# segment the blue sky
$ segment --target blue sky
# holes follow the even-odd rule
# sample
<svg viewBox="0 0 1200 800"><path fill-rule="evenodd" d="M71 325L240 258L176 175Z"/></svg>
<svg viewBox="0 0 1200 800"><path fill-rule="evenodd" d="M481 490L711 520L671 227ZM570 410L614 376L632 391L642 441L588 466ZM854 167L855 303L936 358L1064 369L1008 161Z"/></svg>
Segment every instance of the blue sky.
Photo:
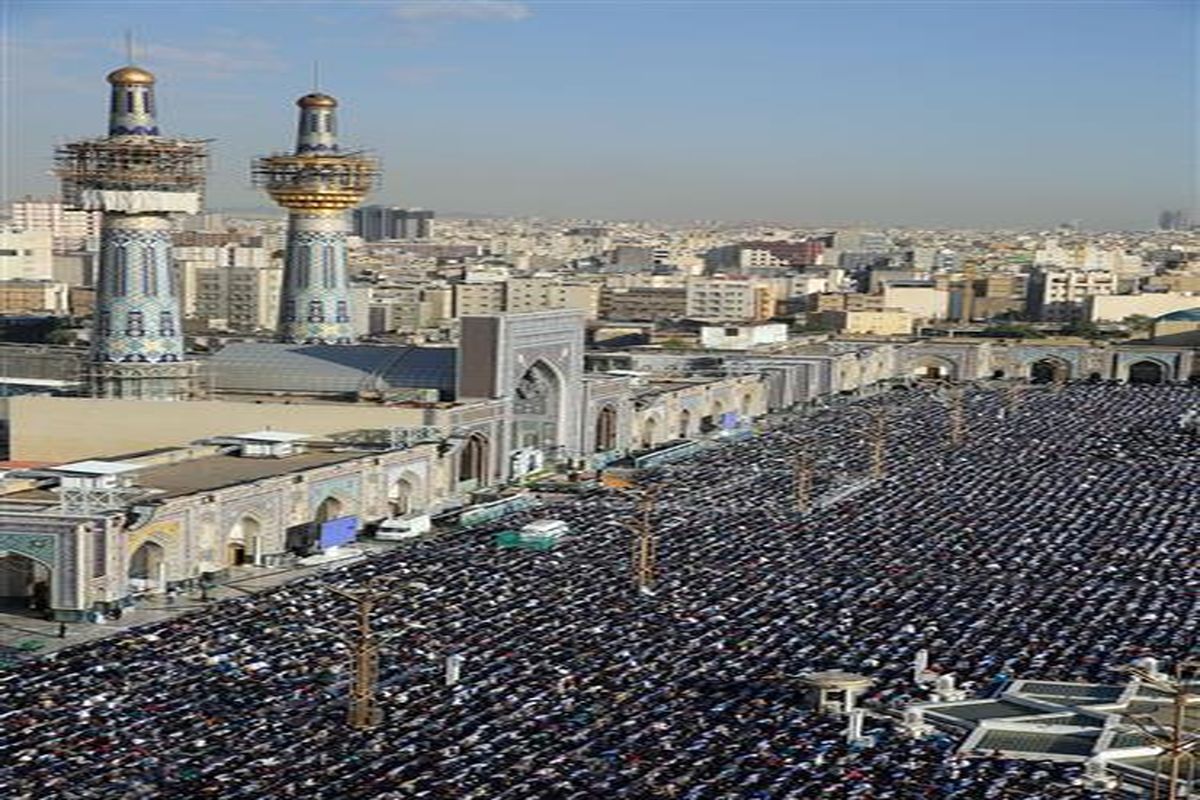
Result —
<svg viewBox="0 0 1200 800"><path fill-rule="evenodd" d="M134 28L145 66L157 74L160 124L170 134L214 138L210 205L243 208L266 205L247 180L253 155L291 148L296 97L310 88L313 59L320 61L322 88L340 99L343 141L377 151L387 171L377 201L445 210L590 218L773 219L815 224L852 223L990 227L1040 225L1081 218L1088 227L1147 227L1161 208L1194 207L1197 181L1197 4L1192 2L519 2L504 0L469 2L77 2L0 0L7 47L3 59L3 195L51 192L50 159L54 141L104 133L107 71L123 62L124 29Z"/></svg>

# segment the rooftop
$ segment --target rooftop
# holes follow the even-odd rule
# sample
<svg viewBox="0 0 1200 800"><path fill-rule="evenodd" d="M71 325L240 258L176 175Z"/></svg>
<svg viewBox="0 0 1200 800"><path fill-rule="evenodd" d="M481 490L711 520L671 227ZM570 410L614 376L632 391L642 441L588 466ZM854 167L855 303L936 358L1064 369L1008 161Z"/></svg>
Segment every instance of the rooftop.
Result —
<svg viewBox="0 0 1200 800"><path fill-rule="evenodd" d="M160 497L178 497L292 473L300 472L324 466L350 461L364 456L363 451L334 451L303 453L280 459L260 458L248 458L230 455L211 456L167 465L148 467L140 472L135 482L140 486L160 490Z"/></svg>

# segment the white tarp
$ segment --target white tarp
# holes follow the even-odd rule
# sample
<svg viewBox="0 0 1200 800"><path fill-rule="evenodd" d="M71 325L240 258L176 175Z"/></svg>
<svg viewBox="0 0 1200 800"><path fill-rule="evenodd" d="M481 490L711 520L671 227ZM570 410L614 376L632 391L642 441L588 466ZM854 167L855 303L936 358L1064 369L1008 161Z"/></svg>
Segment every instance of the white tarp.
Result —
<svg viewBox="0 0 1200 800"><path fill-rule="evenodd" d="M200 213L200 194L195 192L173 192L87 189L80 192L81 206L86 209L132 213L167 212Z"/></svg>

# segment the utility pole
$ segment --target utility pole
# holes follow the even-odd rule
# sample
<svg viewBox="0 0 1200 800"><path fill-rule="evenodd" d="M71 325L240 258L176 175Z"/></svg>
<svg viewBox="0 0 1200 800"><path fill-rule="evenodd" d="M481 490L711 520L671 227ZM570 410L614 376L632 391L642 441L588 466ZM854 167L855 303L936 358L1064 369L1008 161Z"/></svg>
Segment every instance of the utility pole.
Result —
<svg viewBox="0 0 1200 800"><path fill-rule="evenodd" d="M802 514L807 513L810 507L813 477L813 463L806 453L801 451L796 454L795 461L795 488L796 510Z"/></svg>
<svg viewBox="0 0 1200 800"><path fill-rule="evenodd" d="M877 479L883 478L886 474L887 417L885 408L881 407L870 409L871 423L866 432L866 436L870 454L870 476Z"/></svg>
<svg viewBox="0 0 1200 800"><path fill-rule="evenodd" d="M363 589L348 591L331 586L325 588L349 600L355 607L355 616L352 627L347 633L351 657L349 704L347 721L351 727L360 730L369 730L380 726L383 716L377 697L379 655L382 644L388 634L380 635L371 628L371 613L380 602L394 597L397 589L411 589L420 591L428 588L427 584L417 581L387 584L388 577L376 576Z"/></svg>
<svg viewBox="0 0 1200 800"><path fill-rule="evenodd" d="M1176 664L1174 676L1166 676L1136 664L1123 670L1154 689L1171 698L1170 723L1165 723L1152 716L1132 715L1127 717L1159 750L1158 762L1166 761L1166 769L1156 768L1152 790L1152 800L1182 800L1190 795L1183 785L1184 778L1183 766L1185 761L1191 762L1193 772L1200 747L1200 735L1188 727L1188 709L1200 704L1200 696L1197 692L1195 677L1200 673L1200 661L1183 661ZM1165 794L1161 791L1165 773L1167 782Z"/></svg>
<svg viewBox="0 0 1200 800"><path fill-rule="evenodd" d="M351 637L351 673L349 697L348 723L353 728L360 730L370 730L382 723L382 711L379 707L376 694L378 678L379 642L377 634L372 630L370 616L377 602L383 597L384 593L372 588L351 592L331 587L327 587L332 591L350 600L356 607L356 619Z"/></svg>
<svg viewBox="0 0 1200 800"><path fill-rule="evenodd" d="M632 552L633 582L640 594L652 594L656 573L657 540L651 520L657 490L644 490L637 495L636 505L633 520L624 524L634 533Z"/></svg>

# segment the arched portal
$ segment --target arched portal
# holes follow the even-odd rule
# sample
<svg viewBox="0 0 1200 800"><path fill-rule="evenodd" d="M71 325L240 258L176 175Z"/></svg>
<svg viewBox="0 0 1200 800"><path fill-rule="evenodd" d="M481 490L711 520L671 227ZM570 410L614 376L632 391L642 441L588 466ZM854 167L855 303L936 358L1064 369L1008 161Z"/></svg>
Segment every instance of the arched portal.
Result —
<svg viewBox="0 0 1200 800"><path fill-rule="evenodd" d="M547 455L552 454L560 444L559 427L561 399L563 394L561 375L544 360L538 360L529 367L518 381L514 390L513 405L514 422L513 426L514 448L540 451Z"/></svg>
<svg viewBox="0 0 1200 800"><path fill-rule="evenodd" d="M240 566L247 563L261 564L263 549L261 531L261 523L253 516L248 514L241 517L230 529L227 541L228 545L228 563L232 566Z"/></svg>
<svg viewBox="0 0 1200 800"><path fill-rule="evenodd" d="M166 590L165 561L163 547L154 541L145 541L135 550L130 559L128 574L130 590L136 593L160 593Z"/></svg>
<svg viewBox="0 0 1200 800"><path fill-rule="evenodd" d="M344 514L344 505L340 499L334 496L329 496L324 499L317 508L314 518L318 524L342 517Z"/></svg>
<svg viewBox="0 0 1200 800"><path fill-rule="evenodd" d="M1163 383L1165 379L1165 370L1161 362L1145 359L1130 364L1128 371L1128 382L1132 384L1154 385Z"/></svg>
<svg viewBox="0 0 1200 800"><path fill-rule="evenodd" d="M678 417L678 438L685 439L691 435L691 413L686 409L681 411Z"/></svg>
<svg viewBox="0 0 1200 800"><path fill-rule="evenodd" d="M918 380L954 380L954 364L950 360L932 356L925 356L915 360L911 367L911 375Z"/></svg>
<svg viewBox="0 0 1200 800"><path fill-rule="evenodd" d="M1070 364L1059 358L1046 357L1033 362L1030 366L1030 381L1035 384L1060 383L1068 381L1071 375Z"/></svg>
<svg viewBox="0 0 1200 800"><path fill-rule="evenodd" d="M644 419L641 434L641 445L642 449L650 449L656 442L658 422L656 417L649 416Z"/></svg>
<svg viewBox="0 0 1200 800"><path fill-rule="evenodd" d="M21 554L10 553L0 556L0 609L17 612L29 610L39 612L46 612L50 607L52 571L42 562Z"/></svg>
<svg viewBox="0 0 1200 800"><path fill-rule="evenodd" d="M604 405L597 415L595 437L595 452L606 452L616 449L617 441L617 413L614 407L610 405Z"/></svg>
<svg viewBox="0 0 1200 800"><path fill-rule="evenodd" d="M459 483L473 482L477 486L486 484L490 471L488 466L490 446L487 437L479 433L473 433L467 439L459 455Z"/></svg>
<svg viewBox="0 0 1200 800"><path fill-rule="evenodd" d="M413 483L401 477L390 486L388 500L390 517L401 517L410 514L414 492Z"/></svg>

